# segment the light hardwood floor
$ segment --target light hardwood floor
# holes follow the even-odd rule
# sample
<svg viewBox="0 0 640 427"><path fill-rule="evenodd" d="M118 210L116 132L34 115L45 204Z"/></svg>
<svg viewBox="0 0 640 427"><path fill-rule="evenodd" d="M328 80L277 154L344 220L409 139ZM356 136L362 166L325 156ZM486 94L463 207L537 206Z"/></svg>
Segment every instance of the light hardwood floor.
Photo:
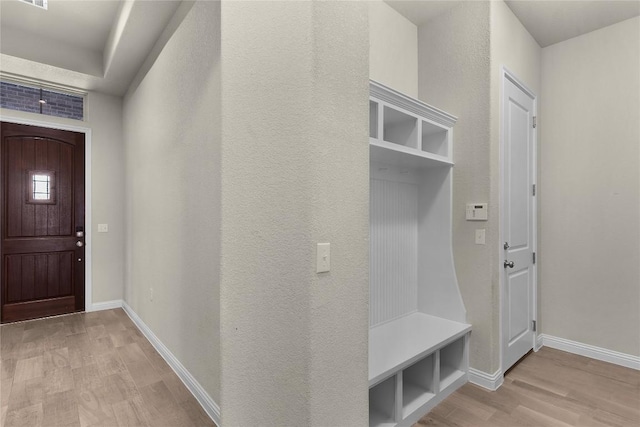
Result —
<svg viewBox="0 0 640 427"><path fill-rule="evenodd" d="M87 313L81 313L0 326L1 361L0 405L2 426L150 426L215 426L198 403L171 369L121 309Z"/></svg>
<svg viewBox="0 0 640 427"><path fill-rule="evenodd" d="M435 426L511 427L522 426L543 427L570 426L640 427L640 371L630 369L544 347L539 352L530 354L509 372L503 385L494 393L471 384L462 387L418 422L414 427Z"/></svg>
<svg viewBox="0 0 640 427"><path fill-rule="evenodd" d="M0 409L2 426L176 426L214 426L201 407L169 367L121 309L77 314L0 326L1 358ZM491 427L597 426L640 427L640 372L547 348L527 357L506 376L504 385L494 393L470 384L465 385L419 421L414 427L432 426Z"/></svg>

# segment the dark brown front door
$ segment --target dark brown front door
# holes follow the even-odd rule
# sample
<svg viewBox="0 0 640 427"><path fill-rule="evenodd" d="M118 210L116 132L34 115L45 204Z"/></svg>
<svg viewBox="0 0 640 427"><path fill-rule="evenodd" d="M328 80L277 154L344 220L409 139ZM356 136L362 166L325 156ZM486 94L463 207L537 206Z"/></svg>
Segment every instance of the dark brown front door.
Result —
<svg viewBox="0 0 640 427"><path fill-rule="evenodd" d="M0 135L1 145L0 153L1 245L0 251L2 263L0 281L1 321L7 322L67 313L84 310L84 221L85 217L84 194L84 134L25 125L2 123Z"/></svg>

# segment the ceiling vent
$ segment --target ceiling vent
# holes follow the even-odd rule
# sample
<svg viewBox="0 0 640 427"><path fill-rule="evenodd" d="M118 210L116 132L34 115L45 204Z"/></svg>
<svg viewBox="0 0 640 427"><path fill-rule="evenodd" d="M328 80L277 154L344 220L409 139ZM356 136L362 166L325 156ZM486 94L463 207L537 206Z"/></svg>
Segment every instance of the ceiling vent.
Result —
<svg viewBox="0 0 640 427"><path fill-rule="evenodd" d="M47 6L48 0L20 0L22 1L29 4L42 8L46 10L47 8Z"/></svg>

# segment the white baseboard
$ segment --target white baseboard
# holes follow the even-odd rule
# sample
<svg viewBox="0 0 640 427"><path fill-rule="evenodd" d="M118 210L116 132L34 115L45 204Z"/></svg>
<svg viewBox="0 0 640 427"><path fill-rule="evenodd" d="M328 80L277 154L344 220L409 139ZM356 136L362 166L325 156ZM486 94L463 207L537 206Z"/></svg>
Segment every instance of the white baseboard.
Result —
<svg viewBox="0 0 640 427"><path fill-rule="evenodd" d="M110 300L112 301L107 301L96 303L92 303L90 307L89 312L105 310L111 309L120 308L123 306L123 300Z"/></svg>
<svg viewBox="0 0 640 427"><path fill-rule="evenodd" d="M221 425L220 418L220 408L193 376L160 340L127 303L123 301L122 306L124 310L134 323L179 377L187 388L196 398L210 418L219 426Z"/></svg>
<svg viewBox="0 0 640 427"><path fill-rule="evenodd" d="M640 370L640 357L635 356L610 350L561 338L543 334L541 336L543 345L552 348L610 363L633 369Z"/></svg>
<svg viewBox="0 0 640 427"><path fill-rule="evenodd" d="M496 390L503 384L504 378L503 374L501 370L496 371L494 374L489 374L482 371L477 370L473 368L469 368L469 382L489 390L494 391Z"/></svg>

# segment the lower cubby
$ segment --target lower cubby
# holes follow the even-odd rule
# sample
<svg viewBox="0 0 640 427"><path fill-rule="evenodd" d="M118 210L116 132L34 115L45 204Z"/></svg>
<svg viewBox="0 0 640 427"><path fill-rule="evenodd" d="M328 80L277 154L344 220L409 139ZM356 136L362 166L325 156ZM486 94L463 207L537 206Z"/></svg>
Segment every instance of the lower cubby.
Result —
<svg viewBox="0 0 640 427"><path fill-rule="evenodd" d="M443 347L440 351L440 390L444 390L466 375L467 370L465 354L465 338L463 337Z"/></svg>
<svg viewBox="0 0 640 427"><path fill-rule="evenodd" d="M392 426L396 424L396 385L397 377L393 376L370 388L369 393L369 425L372 427Z"/></svg>
<svg viewBox="0 0 640 427"><path fill-rule="evenodd" d="M434 397L436 392L435 380L435 355L432 354L402 371L402 382L403 418L414 412Z"/></svg>

